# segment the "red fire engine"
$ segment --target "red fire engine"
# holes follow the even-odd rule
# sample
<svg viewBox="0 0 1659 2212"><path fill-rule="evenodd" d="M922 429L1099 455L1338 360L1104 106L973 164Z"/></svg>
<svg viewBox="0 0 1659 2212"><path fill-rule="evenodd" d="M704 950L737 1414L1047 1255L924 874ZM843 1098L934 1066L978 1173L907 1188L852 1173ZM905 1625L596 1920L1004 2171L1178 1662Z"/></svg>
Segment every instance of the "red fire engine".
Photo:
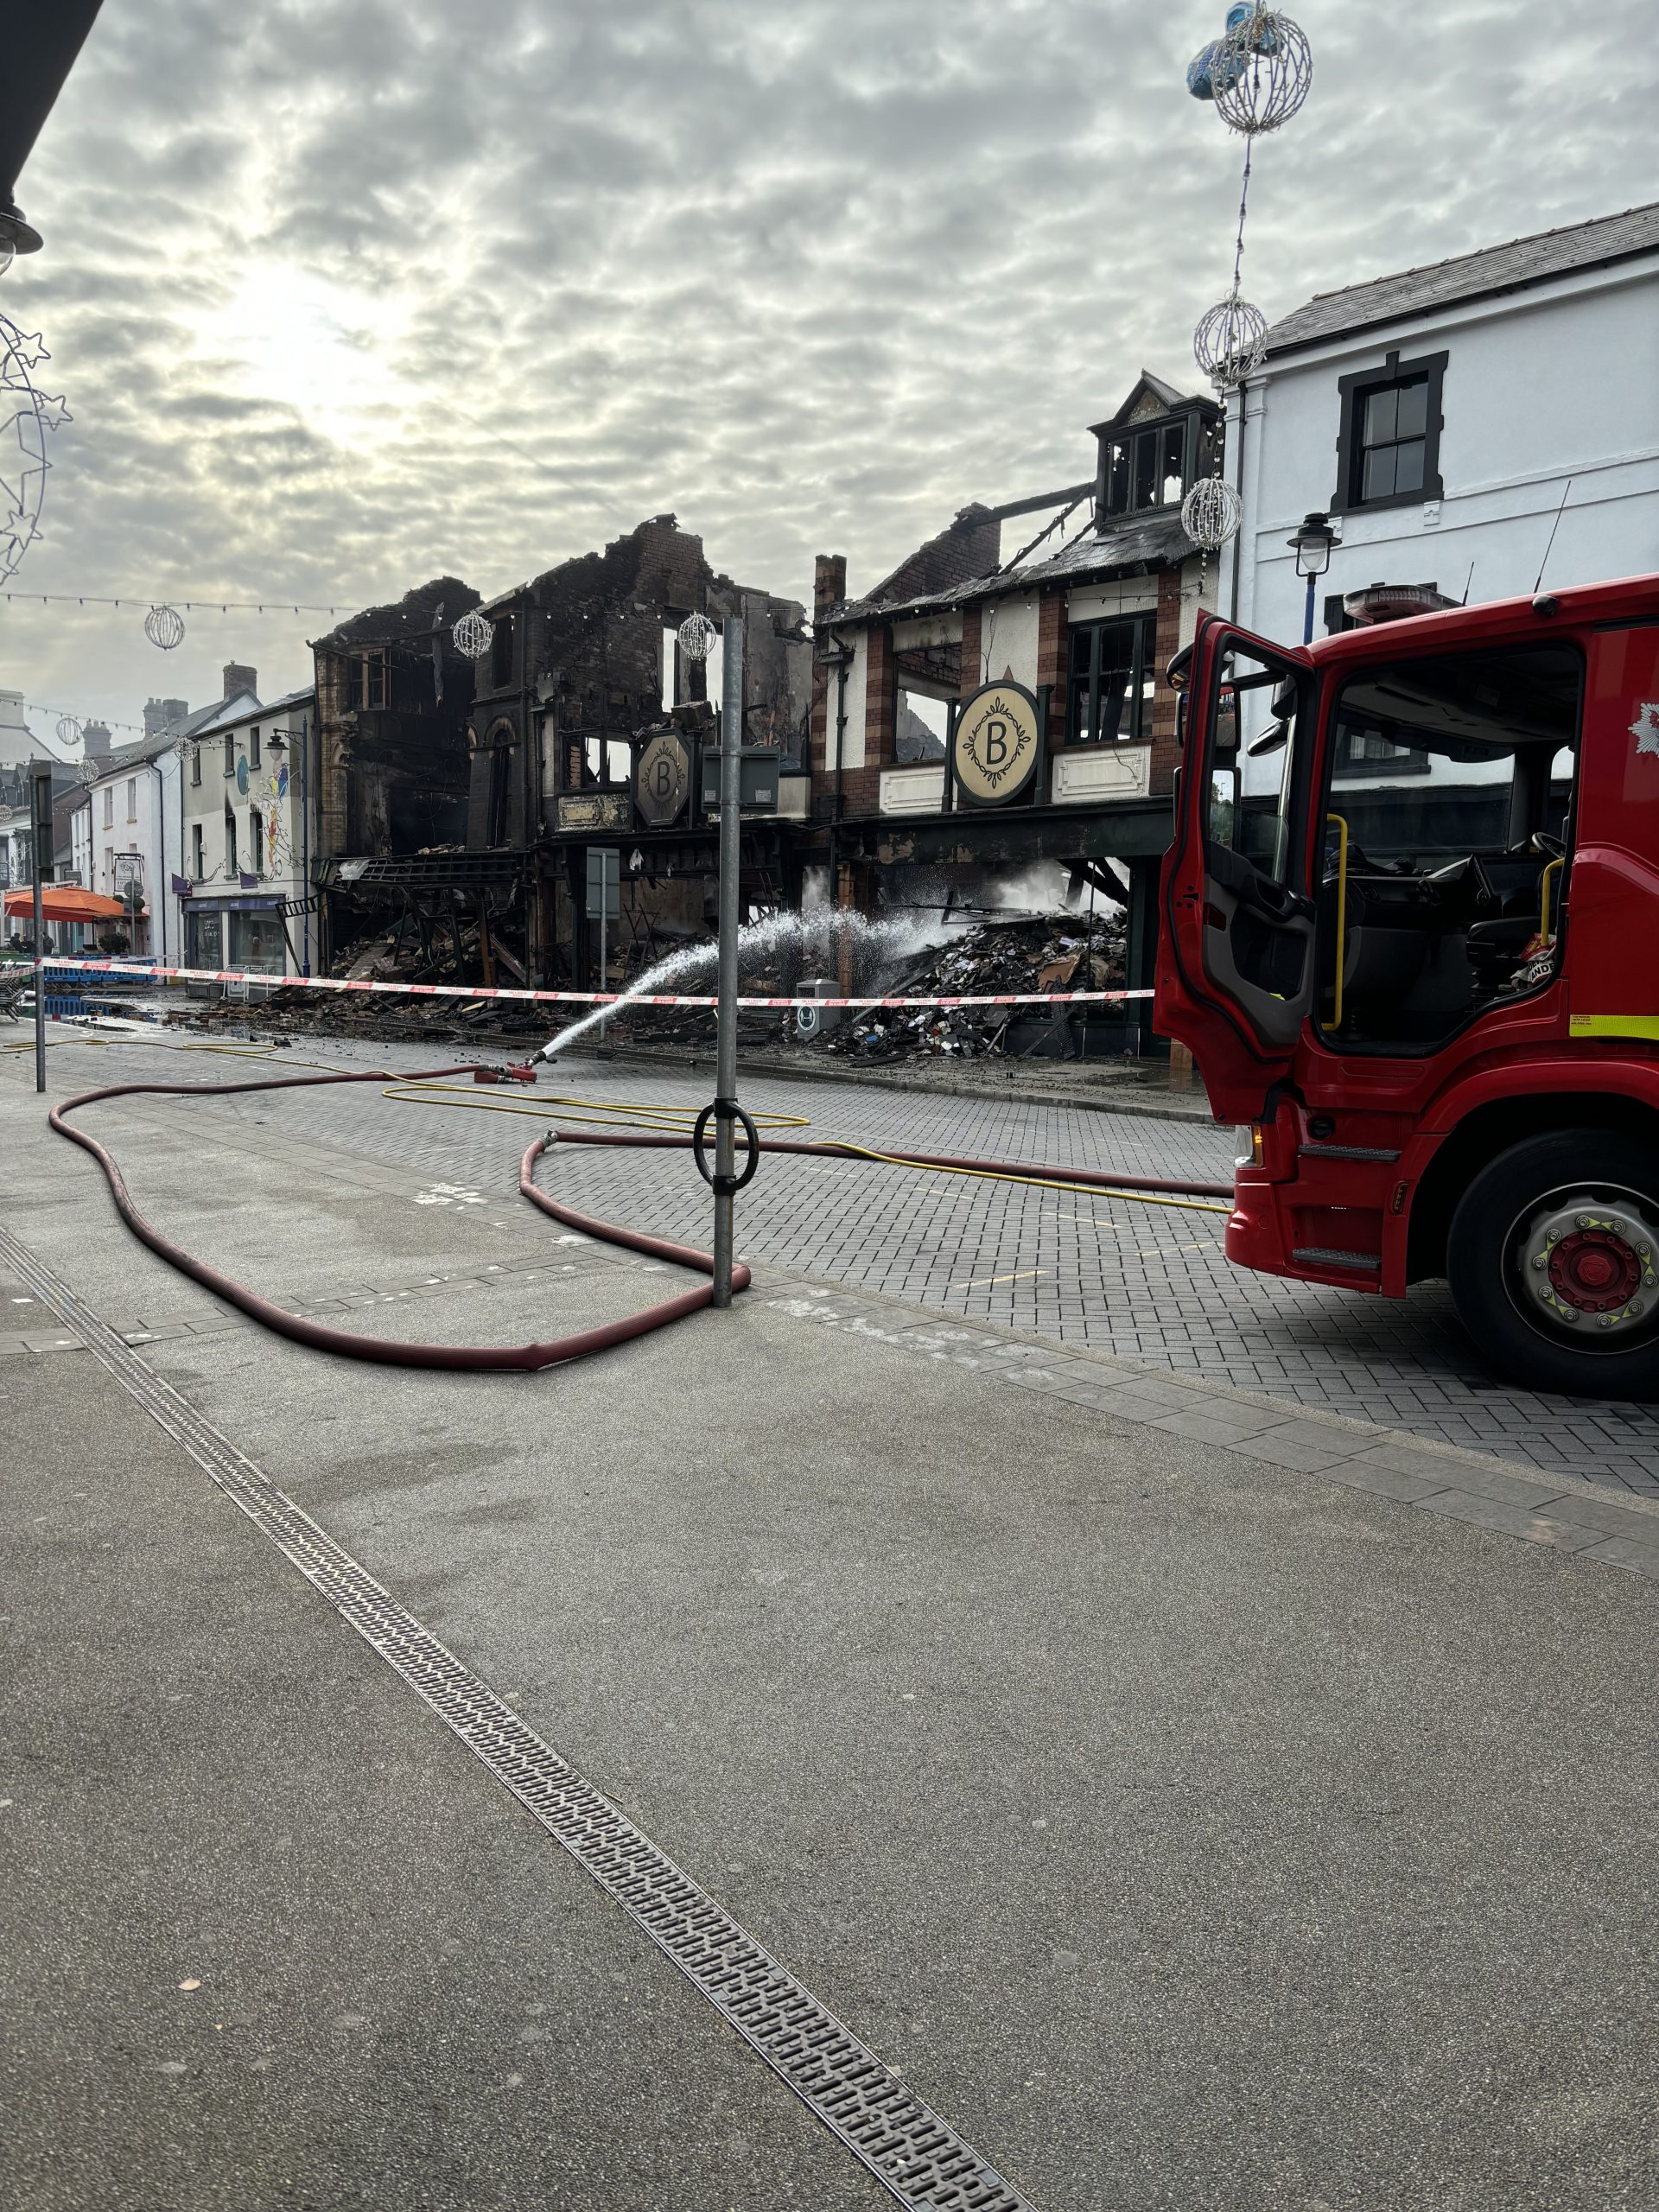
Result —
<svg viewBox="0 0 1659 2212"><path fill-rule="evenodd" d="M1532 1387L1629 1397L1659 1395L1659 576L1400 620L1285 650L1208 616L1170 673L1183 696L1184 759L1162 885L1155 1026L1192 1049L1217 1121L1249 1126L1225 1243L1230 1259L1251 1268L1397 1298L1415 1281L1445 1276L1476 1344L1498 1368Z"/></svg>

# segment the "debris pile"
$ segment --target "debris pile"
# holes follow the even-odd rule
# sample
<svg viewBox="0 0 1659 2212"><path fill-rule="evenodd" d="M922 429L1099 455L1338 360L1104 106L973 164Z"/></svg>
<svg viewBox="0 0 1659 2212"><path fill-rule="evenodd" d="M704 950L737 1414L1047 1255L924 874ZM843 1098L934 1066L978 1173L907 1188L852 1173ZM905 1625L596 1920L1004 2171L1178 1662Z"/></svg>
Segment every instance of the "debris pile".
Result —
<svg viewBox="0 0 1659 2212"><path fill-rule="evenodd" d="M1122 988L1126 972L1126 926L1121 917L1096 918L1091 925L1065 916L1020 919L988 919L888 970L870 995L951 997ZM1071 1023L1083 1018L1116 1026L1122 1018L1115 1007L1077 1008L1061 1002L1051 1013L1039 1006L877 1009L850 1014L823 1039L823 1051L865 1062L890 1061L928 1055L980 1056L1076 1050Z"/></svg>

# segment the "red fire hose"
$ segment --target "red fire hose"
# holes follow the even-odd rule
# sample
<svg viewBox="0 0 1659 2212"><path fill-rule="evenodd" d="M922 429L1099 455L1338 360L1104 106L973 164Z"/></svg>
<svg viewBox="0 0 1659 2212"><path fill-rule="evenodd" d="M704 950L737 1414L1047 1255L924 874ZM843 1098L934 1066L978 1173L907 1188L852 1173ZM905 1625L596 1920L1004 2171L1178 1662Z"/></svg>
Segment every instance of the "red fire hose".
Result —
<svg viewBox="0 0 1659 2212"><path fill-rule="evenodd" d="M103 1146L67 1118L82 1108L128 1096L210 1096L368 1082L423 1082L476 1071L467 1063L396 1077L386 1071L332 1072L219 1084L124 1084L82 1093L49 1109L49 1125L97 1160L126 1226L158 1256L262 1325L313 1349L377 1363L461 1371L536 1370L605 1351L697 1312L712 1301L712 1281L615 1321L543 1343L510 1347L429 1345L381 1339L307 1320L272 1303L174 1243L145 1219L130 1198L118 1165ZM587 1215L562 1204L535 1185L534 1171L537 1158L554 1143L686 1149L694 1142L690 1135L555 1129L529 1146L519 1165L519 1194L560 1224L593 1237L710 1276L714 1260L708 1253ZM767 1140L759 1148L788 1154L882 1160L982 1173L1020 1176L1019 1165L930 1154L879 1153L844 1142ZM1117 1176L1093 1169L1053 1170L1056 1179L1086 1187L1230 1198L1230 1186ZM746 1264L734 1262L733 1289L748 1289L752 1274Z"/></svg>

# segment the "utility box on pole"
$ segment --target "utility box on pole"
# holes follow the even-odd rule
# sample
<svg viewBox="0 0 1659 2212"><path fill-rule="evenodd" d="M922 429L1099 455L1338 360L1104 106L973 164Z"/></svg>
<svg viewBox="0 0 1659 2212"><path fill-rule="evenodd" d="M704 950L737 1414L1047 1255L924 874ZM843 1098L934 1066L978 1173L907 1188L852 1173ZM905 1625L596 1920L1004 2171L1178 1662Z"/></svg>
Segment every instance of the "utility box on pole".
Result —
<svg viewBox="0 0 1659 2212"><path fill-rule="evenodd" d="M767 747L740 747L737 751L740 814L777 814L779 800L779 777L783 756ZM723 750L707 747L702 756L702 803L705 817L717 816L721 807Z"/></svg>

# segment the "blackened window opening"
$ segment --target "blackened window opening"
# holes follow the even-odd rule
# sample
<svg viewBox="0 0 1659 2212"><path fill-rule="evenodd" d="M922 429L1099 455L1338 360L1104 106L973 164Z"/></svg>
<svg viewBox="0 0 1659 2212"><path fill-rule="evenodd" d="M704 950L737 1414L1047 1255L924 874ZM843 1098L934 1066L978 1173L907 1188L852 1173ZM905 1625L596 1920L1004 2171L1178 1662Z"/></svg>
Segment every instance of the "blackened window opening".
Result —
<svg viewBox="0 0 1659 2212"><path fill-rule="evenodd" d="M514 618L508 616L495 619L491 641L491 683L493 687L505 686L512 681Z"/></svg>
<svg viewBox="0 0 1659 2212"><path fill-rule="evenodd" d="M509 838L509 827L512 750L508 745L498 745L491 752L487 836L487 844L493 848L505 844Z"/></svg>
<svg viewBox="0 0 1659 2212"><path fill-rule="evenodd" d="M1104 505L1107 515L1119 515L1179 506L1195 477L1208 467L1211 435L1196 415L1187 415L1126 432L1107 445L1104 466Z"/></svg>
<svg viewBox="0 0 1659 2212"><path fill-rule="evenodd" d="M1152 614L1128 619L1071 626L1068 736L1076 745L1149 740L1155 678Z"/></svg>

